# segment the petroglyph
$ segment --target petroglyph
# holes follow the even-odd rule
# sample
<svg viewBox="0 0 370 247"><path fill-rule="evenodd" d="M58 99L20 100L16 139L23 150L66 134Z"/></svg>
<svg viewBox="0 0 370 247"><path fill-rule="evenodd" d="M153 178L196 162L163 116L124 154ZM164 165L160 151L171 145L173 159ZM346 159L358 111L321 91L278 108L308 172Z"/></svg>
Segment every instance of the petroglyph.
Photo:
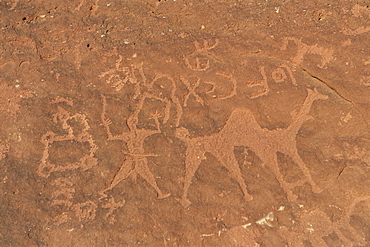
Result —
<svg viewBox="0 0 370 247"><path fill-rule="evenodd" d="M72 208L75 212L76 216L78 217L79 221L88 220L94 220L96 216L97 205L93 202L94 201L89 200L88 201L81 203L76 204L72 206Z"/></svg>
<svg viewBox="0 0 370 247"><path fill-rule="evenodd" d="M254 99L268 94L270 90L268 85L267 78L264 66L260 66L259 69L259 73L261 74L262 78L262 80L254 81L250 81L246 83L248 86L249 87L259 87L260 89L256 92L252 93L249 97L252 99Z"/></svg>
<svg viewBox="0 0 370 247"><path fill-rule="evenodd" d="M287 77L286 74L282 68L278 68L273 70L272 69L271 76L276 83L279 83L284 82Z"/></svg>
<svg viewBox="0 0 370 247"><path fill-rule="evenodd" d="M98 164L97 157L94 157L97 147L90 132L89 134L90 127L87 120L86 115L78 113L72 115L62 107L58 105L57 112L53 116L53 122L56 124L60 124L61 128L67 133L64 135L59 135L51 131L46 132L41 138L41 141L44 145L43 154L37 172L39 176L48 177L55 172L61 172L78 169L85 171ZM89 147L88 153L84 155L76 162L58 165L51 163L49 158L50 154L50 148L53 144L62 142L67 144L73 142L82 144L87 143ZM82 126L82 129L79 133L75 133L74 129L70 123L74 121L78 123ZM71 103L70 100L59 97L54 100L50 103L55 103L64 102Z"/></svg>
<svg viewBox="0 0 370 247"><path fill-rule="evenodd" d="M250 110L245 108L237 108L232 111L226 123L220 131L210 136L206 136L190 138L188 130L182 127L178 128L175 133L177 137L185 142L187 148L186 152L185 167L185 175L183 193L180 202L185 208L191 204L187 197L188 191L195 173L199 167L202 161L206 158L205 154L209 153L218 159L221 164L228 169L232 176L239 184L243 192L245 201L251 200L252 196L248 192L237 161L234 152L234 146L241 146L247 147L259 157L263 164L270 168L286 194L289 201L294 201L298 198L292 191L293 188L300 186L307 182L311 185L313 192L318 193L322 191L313 180L308 169L298 153L296 141L296 136L300 128L305 121L311 118L308 114L314 101L321 99L327 99L328 96L321 94L315 89L313 90L307 89L308 93L306 98L299 112L293 113L292 122L288 128L271 130L263 128L258 124ZM293 183L287 183L280 171L277 156L278 151L291 157L293 161L297 164L303 173L305 178Z"/></svg>
<svg viewBox="0 0 370 247"><path fill-rule="evenodd" d="M356 35L365 33L370 32L370 26L364 27L365 26L360 26L362 27L359 27L354 30L348 28L344 28L342 31L343 34L352 36L356 36Z"/></svg>
<svg viewBox="0 0 370 247"><path fill-rule="evenodd" d="M303 63L305 56L310 54L317 55L321 57L321 64L318 66L321 68L328 64L330 62L335 58L333 56L334 50L332 49L320 47L317 44L313 45L308 45L303 42L299 39L292 37L284 37L282 43L283 43L281 49L283 51L288 49L288 45L291 40L294 44L295 44L297 52L294 58L292 58L292 62L297 65L301 65Z"/></svg>
<svg viewBox="0 0 370 247"><path fill-rule="evenodd" d="M217 38L214 43L215 44L210 45L208 40L203 40L203 45L196 41L194 43L195 48L194 52L193 52L185 57L185 63L188 68L195 71L205 71L209 69L210 67L210 60L221 62L221 61L211 50L215 48L218 45L219 41Z"/></svg>
<svg viewBox="0 0 370 247"><path fill-rule="evenodd" d="M115 202L115 201L114 197L110 197L112 198L109 198L108 202L103 205L102 208L104 208L109 209L104 218L107 219L109 218L109 222L110 224L114 224L115 222L115 216L113 215L114 211L115 211L120 208L124 206L125 202L125 200L123 200L120 202Z"/></svg>
<svg viewBox="0 0 370 247"><path fill-rule="evenodd" d="M7 153L9 152L10 146L7 142L3 141L0 141L0 161L5 158Z"/></svg>
<svg viewBox="0 0 370 247"><path fill-rule="evenodd" d="M353 214L353 210L356 206L358 204L362 202L369 202L370 197L359 197L350 203L348 207L343 210L342 217L338 220L333 222L326 213L318 209L306 210L298 213L297 224L291 229L282 228L278 230L279 235L285 239L290 247L304 246L303 242L307 239L311 242L312 246L329 246L324 240L323 238L333 233L335 233L344 246L353 246L353 244L365 246L366 242L363 236L357 232L357 230L352 227L350 223L350 218ZM346 233L343 232L344 229Z"/></svg>
<svg viewBox="0 0 370 247"><path fill-rule="evenodd" d="M19 107L20 109L19 103L22 99L26 99L32 97L33 97L33 95L32 91L28 90L21 90L19 89L20 85L15 85L14 87L3 84L1 85L0 86L0 112L4 112L14 117L19 110Z"/></svg>
<svg viewBox="0 0 370 247"><path fill-rule="evenodd" d="M114 69L109 69L108 71L104 72L99 75L100 78L105 78L106 76L106 83L111 85L117 91L121 91L125 85L130 84L128 83L137 85L140 83L146 84L146 78L143 71L143 63L134 64L129 67L125 67L121 64L123 59L123 55L119 55L119 57L117 61ZM137 77L137 73L134 72L138 72L139 77ZM135 98L138 96L136 95L133 97Z"/></svg>
<svg viewBox="0 0 370 247"><path fill-rule="evenodd" d="M69 211L73 204L72 200L75 194L75 190L73 182L70 179L66 178L58 178L53 181L52 181L51 185L56 188L53 192L51 196L51 200L50 205L51 207L55 206L56 210L60 209L63 211L54 216L53 218L54 224L59 225L60 225L66 222L71 219L70 218Z"/></svg>
<svg viewBox="0 0 370 247"><path fill-rule="evenodd" d="M184 101L183 106L187 107L186 106L190 96L193 96L199 104L200 103L203 107L204 103L204 100L199 96L197 92L195 92L195 89L199 87L200 83L200 78L195 78L194 82L189 82L188 80L181 76L180 78L182 82L186 85L188 92L184 97Z"/></svg>
<svg viewBox="0 0 370 247"><path fill-rule="evenodd" d="M232 87L231 88L230 93L223 95L219 95L217 96L215 95L217 99L226 99L234 97L237 93L237 81L233 78L232 74L227 73L223 72L216 72L216 75L223 77L229 80L230 82ZM206 92L209 93L214 93L215 90L218 86L218 84L225 84L223 83L218 83L213 81L207 80L205 80L204 83L212 85L212 88Z"/></svg>
<svg viewBox="0 0 370 247"><path fill-rule="evenodd" d="M367 76L361 79L361 81L362 85L366 86L370 86L370 75L368 76Z"/></svg>
<svg viewBox="0 0 370 247"><path fill-rule="evenodd" d="M298 85L291 69L288 65L284 64L281 64L279 68L276 69L271 71L271 76L273 80L277 83L281 83L285 81L287 78L287 76L285 72L282 68L285 68L288 73L289 79L290 77L291 83L295 86L297 86Z"/></svg>
<svg viewBox="0 0 370 247"><path fill-rule="evenodd" d="M88 220L94 220L96 215L97 205L93 201L89 200L82 203L76 203L74 204L73 200L76 192L75 187L72 181L68 178L61 177L54 180L51 185L57 188L52 192L50 206L55 207L55 209L58 213L53 219L55 225L60 225L67 222L72 218L73 214L77 217L79 221Z"/></svg>
<svg viewBox="0 0 370 247"><path fill-rule="evenodd" d="M112 122L106 118L106 112L107 104L105 96L102 96L103 100L103 107L101 117L103 125L105 128L108 136L108 140L116 140L125 142L127 146L128 151L122 151L126 156L119 170L115 175L110 184L99 192L103 198L107 197L106 192L112 189L121 181L131 176L135 182L138 174L139 175L148 182L150 186L156 190L158 199L167 198L171 194L164 194L159 188L153 175L148 166L148 162L147 157L156 156L155 154L145 153L144 146L144 142L146 138L155 134L161 133L158 113L153 114L152 119L154 120L156 129L137 129L138 119L138 115L146 98L145 93L141 98L134 113L128 117L126 123L129 129L129 132L123 132L120 134L114 135L111 133L110 126Z"/></svg>
<svg viewBox="0 0 370 247"><path fill-rule="evenodd" d="M169 120L171 111L171 107L174 106L175 108L175 116L174 120L175 122L175 126L178 127L180 123L180 120L182 116L183 112L182 106L180 101L176 95L177 86L173 78L166 74L157 73L150 83L146 86L149 93L147 93L142 97L146 97L146 99L155 99L165 103L165 114L162 122L165 124ZM169 81L170 87L166 87L161 84ZM154 88L156 85L159 90L155 92ZM169 96L165 95L166 91L169 91ZM135 94L139 94L138 92Z"/></svg>
<svg viewBox="0 0 370 247"><path fill-rule="evenodd" d="M259 89L248 96L252 99L260 98L258 97L269 95L267 94L271 91L270 90L268 82L268 78L266 74L266 71L264 66L260 66L259 68L259 72L262 77L262 80L252 81L250 81L246 82L246 85L251 88L257 87ZM296 86L298 85L296 80L293 74L292 70L288 65L284 64L280 64L278 68L271 70L271 77L275 83L280 83L285 82L289 78L292 85Z"/></svg>
<svg viewBox="0 0 370 247"><path fill-rule="evenodd" d="M158 100L165 104L165 114L163 120L162 120L164 124L170 119L171 107L175 108L176 115L174 120L175 122L175 126L179 125L182 114L182 107L180 102L176 95L177 86L173 78L166 74L156 73L152 80L148 80L144 73L143 63L130 64L130 67L124 67L121 65L123 58L120 54L116 64L115 69L111 69L101 74L99 77L107 77L106 82L114 87L116 91L120 91L128 84L133 84L135 93L132 98L134 100L138 99L143 105L145 100L150 99ZM160 84L165 81L169 82L167 87ZM159 91L155 89L159 87ZM144 96L144 100L140 99ZM145 96L141 95L145 94Z"/></svg>
<svg viewBox="0 0 370 247"><path fill-rule="evenodd" d="M52 198L60 200L61 199L69 200L72 199L75 193L75 189L73 187L73 183L70 179L66 178L58 178L51 183L54 186L58 187L59 190L53 191L52 196Z"/></svg>

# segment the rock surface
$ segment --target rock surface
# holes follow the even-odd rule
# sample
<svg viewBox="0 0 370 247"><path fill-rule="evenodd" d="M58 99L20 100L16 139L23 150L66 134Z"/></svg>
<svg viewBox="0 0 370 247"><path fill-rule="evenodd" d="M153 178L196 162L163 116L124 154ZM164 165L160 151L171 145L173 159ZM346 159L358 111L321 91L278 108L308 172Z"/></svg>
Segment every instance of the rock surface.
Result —
<svg viewBox="0 0 370 247"><path fill-rule="evenodd" d="M0 0L0 192L0 246L307 246L370 246L370 224L370 5L365 1L221 0L142 0L132 1L110 0L46 1Z"/></svg>

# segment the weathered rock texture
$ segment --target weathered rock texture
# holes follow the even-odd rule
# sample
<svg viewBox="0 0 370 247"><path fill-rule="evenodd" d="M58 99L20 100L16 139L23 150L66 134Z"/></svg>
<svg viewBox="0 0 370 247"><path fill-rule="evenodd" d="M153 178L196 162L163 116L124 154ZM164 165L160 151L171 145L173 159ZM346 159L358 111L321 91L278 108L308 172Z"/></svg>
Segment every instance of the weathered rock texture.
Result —
<svg viewBox="0 0 370 247"><path fill-rule="evenodd" d="M221 1L199 0L102 0L52 1L0 0L0 222L0 246L313 246L369 246L370 238L370 8L368 1L225 0Z"/></svg>

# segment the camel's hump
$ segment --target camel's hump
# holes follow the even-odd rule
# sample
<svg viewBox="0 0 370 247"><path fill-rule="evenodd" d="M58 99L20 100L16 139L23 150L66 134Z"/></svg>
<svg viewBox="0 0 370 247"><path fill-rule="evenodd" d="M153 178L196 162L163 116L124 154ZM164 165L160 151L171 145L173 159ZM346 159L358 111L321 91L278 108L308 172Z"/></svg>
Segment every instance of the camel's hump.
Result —
<svg viewBox="0 0 370 247"><path fill-rule="evenodd" d="M227 120L227 124L240 123L245 124L253 122L253 123L257 123L255 119L253 114L250 109L243 107L238 107L234 109L233 109L228 119Z"/></svg>

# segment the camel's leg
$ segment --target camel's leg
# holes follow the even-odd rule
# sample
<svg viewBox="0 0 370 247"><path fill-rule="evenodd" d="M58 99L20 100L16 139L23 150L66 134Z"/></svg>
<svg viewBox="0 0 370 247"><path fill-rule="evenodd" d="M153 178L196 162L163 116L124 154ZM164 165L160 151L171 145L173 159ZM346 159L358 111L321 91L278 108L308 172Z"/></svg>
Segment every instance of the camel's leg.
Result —
<svg viewBox="0 0 370 247"><path fill-rule="evenodd" d="M110 184L100 191L99 194L103 196L101 197L106 197L106 192L112 189L121 181L127 178L134 170L133 160L131 159L128 159L124 160L119 170L116 174L112 180Z"/></svg>
<svg viewBox="0 0 370 247"><path fill-rule="evenodd" d="M154 177L147 164L147 159L145 158L136 158L135 161L135 171L142 177L156 190L158 199L162 199L167 197L171 195L169 193L167 194L162 193L162 192L157 185L156 181Z"/></svg>
<svg viewBox="0 0 370 247"><path fill-rule="evenodd" d="M202 159L197 157L203 157L204 153L200 153L200 155L197 155L196 153L192 155L187 154L185 164L185 174L183 192L181 199L179 201L183 207L187 207L192 203L187 199L188 190L192 182L193 181L191 181L200 165L202 161ZM189 159L193 158L192 159L192 160Z"/></svg>
<svg viewBox="0 0 370 247"><path fill-rule="evenodd" d="M231 149L223 149L226 151L222 152L218 152L216 156L224 167L226 167L231 174L231 177L235 179L239 184L242 190L244 197L245 200L248 201L252 200L253 198L248 192L245 182L241 174L241 171L238 163L233 152L233 148Z"/></svg>
<svg viewBox="0 0 370 247"><path fill-rule="evenodd" d="M288 154L297 165L298 165L306 179L306 181L308 181L311 186L312 190L314 193L318 193L322 192L322 189L314 182L312 178L309 170L304 162L299 155L297 150L295 149L296 150L292 151Z"/></svg>
<svg viewBox="0 0 370 247"><path fill-rule="evenodd" d="M260 157L261 160L262 158L262 162L269 166L273 173L275 177L278 181L280 185L284 191L287 195L288 201L294 201L297 199L297 195L294 194L291 189L288 183L284 180L283 176L280 171L276 153L277 152L268 154L268 157Z"/></svg>

